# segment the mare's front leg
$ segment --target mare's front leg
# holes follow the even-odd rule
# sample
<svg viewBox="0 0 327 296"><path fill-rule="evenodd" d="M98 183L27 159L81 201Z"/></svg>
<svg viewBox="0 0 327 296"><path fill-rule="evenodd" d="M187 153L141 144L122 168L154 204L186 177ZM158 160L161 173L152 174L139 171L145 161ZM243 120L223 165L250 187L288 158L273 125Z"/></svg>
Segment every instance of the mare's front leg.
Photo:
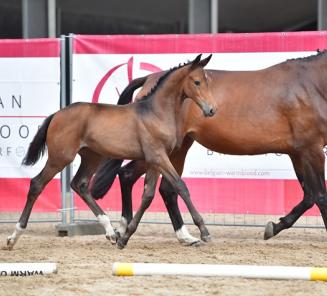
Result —
<svg viewBox="0 0 327 296"><path fill-rule="evenodd" d="M140 207L129 224L128 225L126 231L124 235L118 239L117 244L117 245L119 249L123 249L132 235L136 230L139 223L145 211L150 205L154 197L156 184L159 176L159 172L157 170L148 168L150 169L147 169L144 184L144 189L142 197L142 201Z"/></svg>
<svg viewBox="0 0 327 296"><path fill-rule="evenodd" d="M118 230L120 235L124 234L128 225L132 219L132 189L135 183L139 178L139 177L145 173L145 162L140 160L130 162L119 170L119 177L122 196L122 216ZM201 242L199 239L192 236L185 225L178 206L177 199L178 195L176 191L166 179L162 178L159 190L162 196L178 240L181 243L187 245L195 245ZM184 158L178 157L173 157L174 161L178 168L182 170L185 157Z"/></svg>
<svg viewBox="0 0 327 296"><path fill-rule="evenodd" d="M79 168L71 183L71 186L74 191L78 193L83 200L88 206L97 218L99 222L104 228L106 232L106 237L112 244L116 244L117 236L112 226L109 218L96 202L91 195L89 189L89 184L90 180L96 169L101 159L101 157L90 150L85 148L80 152L81 158L81 163Z"/></svg>

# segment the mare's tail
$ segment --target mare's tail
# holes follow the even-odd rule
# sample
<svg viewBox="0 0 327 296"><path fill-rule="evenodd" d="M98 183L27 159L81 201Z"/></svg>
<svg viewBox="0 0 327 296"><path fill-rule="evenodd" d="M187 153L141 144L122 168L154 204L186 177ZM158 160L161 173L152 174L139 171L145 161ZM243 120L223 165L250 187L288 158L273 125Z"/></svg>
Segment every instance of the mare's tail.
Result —
<svg viewBox="0 0 327 296"><path fill-rule="evenodd" d="M108 192L111 187L120 168L124 160L110 159L108 158L103 161L97 170L95 176L92 181L90 191L93 198L97 200L102 198ZM124 105L130 103L132 100L134 91L143 85L148 77L142 77L133 80L122 92L117 103L119 105Z"/></svg>
<svg viewBox="0 0 327 296"><path fill-rule="evenodd" d="M47 131L50 123L55 113L46 118L43 123L39 130L37 132L29 146L28 151L24 158L22 162L22 164L27 166L34 165L44 154L46 146L46 141Z"/></svg>
<svg viewBox="0 0 327 296"><path fill-rule="evenodd" d="M95 176L92 181L90 191L93 198L97 200L103 198L104 195L108 192L112 185L118 172L121 167L123 160L112 159L108 158L101 162L100 166L98 168Z"/></svg>
<svg viewBox="0 0 327 296"><path fill-rule="evenodd" d="M137 78L131 81L128 85L123 91L120 96L118 100L117 105L123 105L127 104L131 102L133 98L133 94L135 90L144 85L145 82L147 78L147 76L142 77L138 78Z"/></svg>

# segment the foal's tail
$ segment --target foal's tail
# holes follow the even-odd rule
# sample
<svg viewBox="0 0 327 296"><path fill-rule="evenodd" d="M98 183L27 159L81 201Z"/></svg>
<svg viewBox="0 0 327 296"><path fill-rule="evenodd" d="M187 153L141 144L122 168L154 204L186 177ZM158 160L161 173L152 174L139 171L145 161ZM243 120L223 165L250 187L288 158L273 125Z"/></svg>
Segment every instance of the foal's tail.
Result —
<svg viewBox="0 0 327 296"><path fill-rule="evenodd" d="M45 150L46 146L46 141L47 131L50 123L55 113L46 118L32 141L29 146L28 151L24 158L22 162L22 164L27 166L32 165L33 165L38 161L40 157L44 155Z"/></svg>
<svg viewBox="0 0 327 296"><path fill-rule="evenodd" d="M98 168L94 178L91 184L90 192L94 199L98 200L102 198L108 192L112 185L118 172L121 167L123 160L111 159L105 159ZM140 87L146 82L147 76L135 79L125 88L121 94L117 103L119 105L124 105L130 103L132 100L134 91Z"/></svg>

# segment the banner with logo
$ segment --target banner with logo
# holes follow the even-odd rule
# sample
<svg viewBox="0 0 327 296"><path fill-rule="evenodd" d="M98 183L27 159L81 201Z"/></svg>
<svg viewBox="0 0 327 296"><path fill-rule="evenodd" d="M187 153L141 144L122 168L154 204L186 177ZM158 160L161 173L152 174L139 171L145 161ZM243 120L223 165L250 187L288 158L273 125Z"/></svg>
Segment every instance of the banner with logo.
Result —
<svg viewBox="0 0 327 296"><path fill-rule="evenodd" d="M25 167L20 164L27 151L28 147L39 127L47 116L59 110L60 106L60 39L35 39L31 40L0 40L0 211L23 211L31 178L38 174L45 164L46 156L33 167ZM46 188L37 201L33 210L38 211L55 211L61 207L60 181L57 176Z"/></svg>
<svg viewBox="0 0 327 296"><path fill-rule="evenodd" d="M73 37L73 101L98 102L115 104L120 94L131 80L158 71L165 70L195 58L198 53L208 54L213 53L213 57L206 68L224 70L253 70L262 69L289 59L315 54L317 49L327 49L327 32L297 32L291 33L218 34L214 35L159 35L129 36L85 36L77 35ZM211 151L196 143L192 147L187 156L183 177L189 188L192 199L200 211L208 213L284 214L294 207L302 198L302 192L293 170L291 162L287 155L269 154L254 156L235 156L225 155ZM117 182L111 192L101 203L107 209L120 210L120 192ZM140 180L135 188L133 196L134 204L138 205L144 183ZM150 210L157 211L165 211L161 198L156 197ZM318 212L315 207L307 213L315 216ZM77 207L83 208L83 204L76 200ZM184 204L180 206L185 210Z"/></svg>

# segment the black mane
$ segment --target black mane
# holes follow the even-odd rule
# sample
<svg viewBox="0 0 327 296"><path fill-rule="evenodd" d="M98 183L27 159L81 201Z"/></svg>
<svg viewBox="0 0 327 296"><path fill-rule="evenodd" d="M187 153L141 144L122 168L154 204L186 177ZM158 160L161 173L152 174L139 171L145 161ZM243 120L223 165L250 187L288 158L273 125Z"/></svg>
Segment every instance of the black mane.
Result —
<svg viewBox="0 0 327 296"><path fill-rule="evenodd" d="M314 61L321 57L322 56L323 56L327 55L327 50L325 49L323 50L317 49L317 53L309 56L304 57L300 57L286 60L289 61Z"/></svg>
<svg viewBox="0 0 327 296"><path fill-rule="evenodd" d="M169 75L178 69L191 63L192 62L187 62L183 64L179 64L179 65L174 67L169 70L163 75L159 78L157 82L151 89L147 94L138 100L140 102L146 100L152 96L155 92L162 84L167 78Z"/></svg>

